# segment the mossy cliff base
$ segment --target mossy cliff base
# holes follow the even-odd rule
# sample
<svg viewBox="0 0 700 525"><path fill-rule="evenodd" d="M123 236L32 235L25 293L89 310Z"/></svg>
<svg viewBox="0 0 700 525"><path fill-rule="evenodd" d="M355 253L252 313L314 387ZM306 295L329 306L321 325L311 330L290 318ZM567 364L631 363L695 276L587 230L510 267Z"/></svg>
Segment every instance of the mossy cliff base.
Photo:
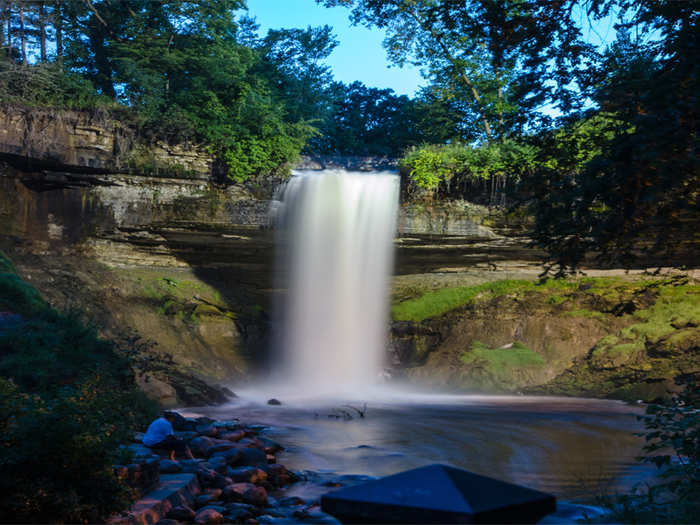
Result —
<svg viewBox="0 0 700 525"><path fill-rule="evenodd" d="M400 374L415 382L454 387L464 391L511 392L650 400L667 394L677 377L697 373L700 368L700 284L683 276L662 278L605 277L547 281L541 284L523 280L496 281L472 286L437 289L407 297L399 291L393 309L391 348Z"/></svg>

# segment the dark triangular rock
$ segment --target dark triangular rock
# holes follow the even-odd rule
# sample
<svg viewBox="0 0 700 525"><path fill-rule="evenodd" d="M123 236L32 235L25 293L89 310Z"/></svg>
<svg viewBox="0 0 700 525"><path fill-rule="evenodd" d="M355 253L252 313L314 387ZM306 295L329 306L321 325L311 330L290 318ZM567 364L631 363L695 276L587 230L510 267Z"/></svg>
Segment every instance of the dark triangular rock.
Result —
<svg viewBox="0 0 700 525"><path fill-rule="evenodd" d="M359 485L340 489L323 496L321 502L323 511L332 515L344 522L358 523L534 523L557 508L555 497L535 490L479 475L457 468L437 464L411 470Z"/></svg>

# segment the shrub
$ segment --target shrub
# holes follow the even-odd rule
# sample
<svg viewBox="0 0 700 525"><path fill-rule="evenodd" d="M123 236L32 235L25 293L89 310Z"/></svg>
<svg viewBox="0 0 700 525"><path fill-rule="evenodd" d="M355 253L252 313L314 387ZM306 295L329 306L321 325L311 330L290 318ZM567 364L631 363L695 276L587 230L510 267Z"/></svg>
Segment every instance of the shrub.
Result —
<svg viewBox="0 0 700 525"><path fill-rule="evenodd" d="M13 273L14 267L0 252L0 263L7 272L0 274L0 307L10 307L25 318L18 324L0 327L0 522L96 522L125 507L129 501L130 491L117 480L112 471L119 443L125 441L133 430L143 427L155 415L157 407L135 386L131 363L124 357L127 353L110 341L99 338L96 329L83 323L76 312L60 313L49 308L36 290Z"/></svg>

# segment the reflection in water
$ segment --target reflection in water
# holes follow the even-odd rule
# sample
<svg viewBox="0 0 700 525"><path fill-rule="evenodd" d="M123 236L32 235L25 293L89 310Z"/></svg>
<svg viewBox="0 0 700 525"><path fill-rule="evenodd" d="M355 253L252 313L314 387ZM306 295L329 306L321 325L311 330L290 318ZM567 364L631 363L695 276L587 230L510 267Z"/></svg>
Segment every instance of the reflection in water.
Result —
<svg viewBox="0 0 700 525"><path fill-rule="evenodd" d="M370 403L366 418L346 421L329 418L332 408L295 405L274 407L243 401L236 405L204 409L205 414L220 418L236 417L273 426L267 433L288 447L279 460L290 468L332 472L338 474L363 474L381 476L432 463L448 463L474 472L544 490L570 501L593 502L598 494L629 489L635 483L651 475L650 467L636 464L635 458L641 451L641 440L633 434L641 429L635 415L641 411L620 402L569 398L441 397L436 396L397 403Z"/></svg>

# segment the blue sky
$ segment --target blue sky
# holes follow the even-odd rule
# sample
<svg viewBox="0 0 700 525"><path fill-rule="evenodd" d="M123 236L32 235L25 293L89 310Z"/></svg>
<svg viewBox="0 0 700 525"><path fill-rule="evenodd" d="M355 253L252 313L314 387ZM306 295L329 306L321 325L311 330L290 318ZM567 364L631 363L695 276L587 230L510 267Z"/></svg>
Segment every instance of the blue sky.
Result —
<svg viewBox="0 0 700 525"><path fill-rule="evenodd" d="M376 28L371 30L363 26L352 26L348 18L349 10L341 7L327 8L320 5L314 0L247 0L249 15L255 17L260 27L260 34L265 35L269 29L290 28L304 28L310 26L330 25L333 29L339 44L327 60L332 69L336 79L348 83L358 80L371 87L390 88L400 95L414 95L418 88L426 83L417 67L409 66L401 68L391 65L382 46L384 32ZM579 10L576 16L587 40L601 47L612 41L615 36L612 17L592 23L583 11Z"/></svg>
<svg viewBox="0 0 700 525"><path fill-rule="evenodd" d="M399 94L413 95L424 82L417 68L410 66L399 68L390 64L387 60L382 44L384 33L376 29L370 30L363 26L352 26L348 18L349 10L341 7L327 8L317 4L315 0L248 0L248 14L256 18L262 36L270 29L289 28L328 25L332 26L337 37L339 44L327 60L333 71L336 79L348 83L358 80L371 87L390 88Z"/></svg>

